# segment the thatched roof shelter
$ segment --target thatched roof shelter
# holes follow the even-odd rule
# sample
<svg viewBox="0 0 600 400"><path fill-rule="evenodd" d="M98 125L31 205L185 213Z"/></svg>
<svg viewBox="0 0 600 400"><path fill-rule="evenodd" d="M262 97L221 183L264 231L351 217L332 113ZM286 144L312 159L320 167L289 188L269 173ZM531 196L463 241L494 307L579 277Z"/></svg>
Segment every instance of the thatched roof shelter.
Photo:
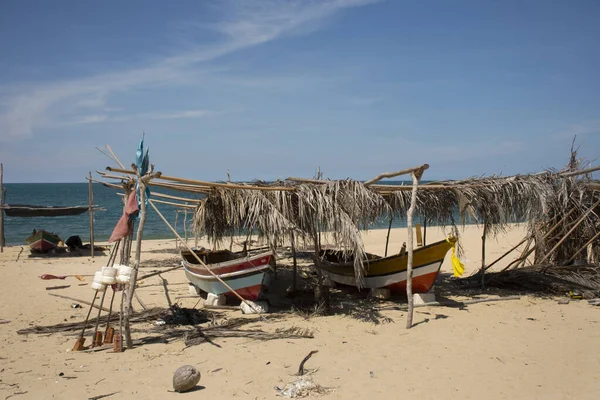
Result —
<svg viewBox="0 0 600 400"><path fill-rule="evenodd" d="M359 231L383 219L404 218L410 203L410 185L380 185L374 180L363 182L349 179L333 180L290 178L270 183L259 181L251 183L213 182L192 180L160 175L149 183L155 196L170 196L154 190L166 188L192 194L195 198L188 198L171 196L170 203L195 208L194 229L216 244L234 235L255 232L275 248L288 241L293 230L298 236L318 241L319 232L330 231L334 246L355 253L355 274L359 283L364 273L365 250ZM547 261L562 263L598 231L598 211L588 212L591 205L600 198L599 183L591 179L589 173L599 169L582 170L577 165L562 171L546 171L535 175L495 176L426 183L420 186L417 197L417 214L430 223L455 228L468 217L485 226L490 234L501 232L511 223L526 222L539 255L561 240L555 235L546 235L548 229L563 218L564 229L554 229L556 233L566 233L578 217L582 220L573 231L577 238L557 247ZM134 172L122 169L106 168L117 175L99 172L105 178L126 181ZM563 217L570 210L576 210L567 218Z"/></svg>

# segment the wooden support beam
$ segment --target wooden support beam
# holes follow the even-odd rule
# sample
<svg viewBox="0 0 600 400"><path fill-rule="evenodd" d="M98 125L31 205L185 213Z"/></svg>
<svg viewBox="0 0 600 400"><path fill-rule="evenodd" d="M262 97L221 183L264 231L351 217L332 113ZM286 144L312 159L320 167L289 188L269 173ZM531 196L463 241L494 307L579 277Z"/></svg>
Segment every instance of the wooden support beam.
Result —
<svg viewBox="0 0 600 400"><path fill-rule="evenodd" d="M418 175L422 175L423 171L429 168L429 164L422 164L424 165L393 172L389 172L380 174L374 178L363 183L366 187L377 182L385 178L390 178L408 174L412 174L416 173Z"/></svg>
<svg viewBox="0 0 600 400"><path fill-rule="evenodd" d="M6 244L5 242L4 221L4 210L1 208L4 203L4 197L3 174L3 165L4 164L0 163L0 252L3 252L4 248Z"/></svg>
<svg viewBox="0 0 600 400"><path fill-rule="evenodd" d="M600 165L596 167L590 168L582 170L576 170L578 171L559 173L563 177L568 177L586 174L598 171L600 171Z"/></svg>
<svg viewBox="0 0 600 400"><path fill-rule="evenodd" d="M424 170L424 168L412 172L412 189L410 206L407 212L408 247L407 266L407 282L406 289L408 304L407 320L406 329L410 329L412 327L414 303L412 287L413 259L414 249L412 224L414 212L416 207L417 194L418 184Z"/></svg>
<svg viewBox="0 0 600 400"><path fill-rule="evenodd" d="M94 213L93 200L94 202L93 189L92 175L89 171L88 187L89 207L89 213L90 223L89 227L90 231L90 246L91 258L94 258Z"/></svg>
<svg viewBox="0 0 600 400"><path fill-rule="evenodd" d="M254 190L277 191L293 191L293 188L276 186L272 187L264 186L246 185L226 183L222 183L203 181L187 179L163 175L159 175L155 178L163 180L193 185L205 186L215 188L222 187L220 188L239 189ZM108 171L131 175L136 173L131 170L119 169L107 167Z"/></svg>

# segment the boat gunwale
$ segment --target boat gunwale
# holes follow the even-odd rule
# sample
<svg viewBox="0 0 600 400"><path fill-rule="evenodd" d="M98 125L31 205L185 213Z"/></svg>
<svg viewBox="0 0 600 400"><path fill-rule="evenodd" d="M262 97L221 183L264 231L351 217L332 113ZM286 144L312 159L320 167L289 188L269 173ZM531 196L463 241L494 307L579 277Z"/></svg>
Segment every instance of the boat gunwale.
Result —
<svg viewBox="0 0 600 400"><path fill-rule="evenodd" d="M407 256L407 253L401 254L396 254L385 257L381 257L374 254L368 253L364 254L380 257L372 260L367 258L364 263L370 266L370 265L390 260L401 257ZM448 243L450 249L454 243L456 243L451 240L446 239L424 246L414 249L414 252L420 252L429 248L447 243ZM320 256L323 265L329 265L339 267L349 267L354 265L353 261L351 262L342 262L338 263L329 261ZM329 250L321 250L325 252ZM335 251L342 251L340 250L332 250Z"/></svg>
<svg viewBox="0 0 600 400"><path fill-rule="evenodd" d="M211 269L211 270L216 269L223 267L227 267L244 262L248 262L252 263L253 260L264 257L274 257L273 252L265 252L261 253L251 256L242 257L226 261L220 263L208 264L203 265L199 263L190 262L183 257L184 253L192 253L188 251L180 253L183 262L187 264L194 265L198 265L199 267Z"/></svg>
<svg viewBox="0 0 600 400"><path fill-rule="evenodd" d="M267 262L266 264L257 266L250 268L236 271L222 274L216 274L219 278L224 280L234 278L238 278L246 276L249 276L261 273L268 269L271 269L271 267ZM182 262L185 271L190 274L199 279L206 280L212 280L217 281L218 279L214 276L209 274L207 275L202 275L190 270L186 262ZM191 264L194 265L199 265L197 264Z"/></svg>

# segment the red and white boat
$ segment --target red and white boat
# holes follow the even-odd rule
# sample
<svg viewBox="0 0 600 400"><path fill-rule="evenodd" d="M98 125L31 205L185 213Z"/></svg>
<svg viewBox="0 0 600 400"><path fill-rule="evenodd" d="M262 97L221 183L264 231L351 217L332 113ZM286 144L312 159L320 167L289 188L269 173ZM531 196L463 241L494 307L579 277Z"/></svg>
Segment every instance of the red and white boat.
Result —
<svg viewBox="0 0 600 400"><path fill-rule="evenodd" d="M224 294L230 296L235 296L229 289L207 270L208 268L242 297L248 300L257 300L271 281L273 268L275 264L275 255L271 252L264 252L252 255L245 255L241 253L234 253L228 250L212 251L203 249L194 251L207 267L200 264L190 251L181 251L182 263L188 280L197 288L205 292L217 295Z"/></svg>

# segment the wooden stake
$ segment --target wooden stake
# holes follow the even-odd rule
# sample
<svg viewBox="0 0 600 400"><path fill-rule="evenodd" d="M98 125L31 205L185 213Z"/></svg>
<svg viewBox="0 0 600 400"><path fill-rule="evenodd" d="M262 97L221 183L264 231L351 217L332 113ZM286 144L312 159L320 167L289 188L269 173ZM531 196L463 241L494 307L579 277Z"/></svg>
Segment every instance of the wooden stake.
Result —
<svg viewBox="0 0 600 400"><path fill-rule="evenodd" d="M89 173L88 187L89 205L90 228L90 247L91 257L94 258L94 226L93 195L93 190L92 175L90 171Z"/></svg>
<svg viewBox="0 0 600 400"><path fill-rule="evenodd" d="M390 233L392 225L393 219L394 218L390 218L387 235L386 240L385 254L384 257L387 257L388 252L388 248Z"/></svg>
<svg viewBox="0 0 600 400"><path fill-rule="evenodd" d="M0 163L0 252L2 252L5 246L4 217L4 210L2 207L4 204L4 198L3 175L3 165L4 164Z"/></svg>
<svg viewBox="0 0 600 400"><path fill-rule="evenodd" d="M412 282L413 264L413 255L414 251L412 221L416 205L418 184L424 170L429 167L426 163L422 168L412 173L412 186L411 201L409 209L407 212L408 247L407 274L407 282L406 289L408 304L407 323L405 328L409 329L412 327L414 303L413 302Z"/></svg>
<svg viewBox="0 0 600 400"><path fill-rule="evenodd" d="M138 183L140 194L140 221L138 227L136 239L135 257L134 259L133 268L130 279L130 283L127 292L127 300L123 321L126 345L128 349L133 349L133 342L131 336L129 320L132 309L132 302L134 295L141 254L141 250L143 231L147 215L146 204L146 188L145 179L140 176L138 171Z"/></svg>
<svg viewBox="0 0 600 400"><path fill-rule="evenodd" d="M326 289L323 283L323 277L320 259L320 246L319 235L315 226L313 237L314 242L315 258L315 266L317 271L318 291L318 300L320 304L324 306L326 313L329 314L330 310L329 298L328 293L328 288Z"/></svg>
<svg viewBox="0 0 600 400"><path fill-rule="evenodd" d="M481 276L481 290L485 289L485 252L486 238L488 227L488 225L487 220L484 220L484 227L482 235L482 256L480 272Z"/></svg>
<svg viewBox="0 0 600 400"><path fill-rule="evenodd" d="M295 245L295 237L293 229L291 232L291 243L293 262L293 273L292 288L292 292L296 293L297 289L297 261Z"/></svg>

